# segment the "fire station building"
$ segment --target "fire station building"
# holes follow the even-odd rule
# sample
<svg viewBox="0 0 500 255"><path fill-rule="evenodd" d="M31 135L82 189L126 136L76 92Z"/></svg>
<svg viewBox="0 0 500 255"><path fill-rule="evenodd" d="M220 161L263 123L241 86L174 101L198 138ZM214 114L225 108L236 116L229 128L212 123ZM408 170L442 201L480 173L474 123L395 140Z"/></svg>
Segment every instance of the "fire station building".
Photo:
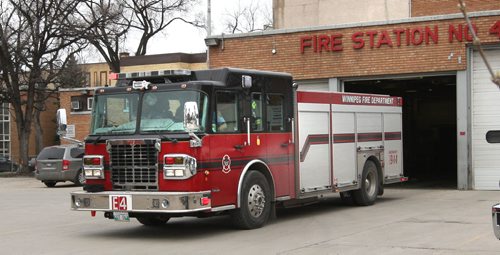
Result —
<svg viewBox="0 0 500 255"><path fill-rule="evenodd" d="M273 5L275 26L272 30L243 34L211 36L207 38L209 68L233 67L286 72L291 73L299 85L299 90L323 90L383 94L403 97L404 102L403 111L404 172L410 179L427 181L441 185L445 184L460 189L498 190L500 177L500 88L494 84L478 51L472 44L471 32L457 6L457 1L439 0L354 1L322 1L274 0ZM494 70L500 71L500 2L496 0L466 1L468 13L490 64ZM350 12L357 12L355 16L348 16Z"/></svg>

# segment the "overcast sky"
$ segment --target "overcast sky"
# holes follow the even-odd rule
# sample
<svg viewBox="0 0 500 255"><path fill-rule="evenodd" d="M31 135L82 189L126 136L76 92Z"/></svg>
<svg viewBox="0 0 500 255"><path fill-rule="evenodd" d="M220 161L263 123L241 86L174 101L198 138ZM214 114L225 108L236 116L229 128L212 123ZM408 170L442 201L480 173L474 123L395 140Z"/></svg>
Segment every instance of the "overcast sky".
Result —
<svg viewBox="0 0 500 255"><path fill-rule="evenodd" d="M199 53L207 51L204 42L206 35L205 29L199 29L179 21L176 21L168 26L166 31L152 38L148 44L147 55L155 54L183 52L186 53ZM272 7L272 0L211 0L212 4L212 35L218 35L222 34L224 29L223 24L225 19L227 19L227 14L234 10L237 10L239 5L243 8L253 2L266 7L271 13ZM128 42L125 46L124 50L132 54L135 52L139 35L132 35L128 37ZM86 63L95 62L103 62L104 60L98 56L98 52L86 53L83 57ZM203 13L206 18L207 4L207 0L199 0L200 4L193 11L196 13Z"/></svg>

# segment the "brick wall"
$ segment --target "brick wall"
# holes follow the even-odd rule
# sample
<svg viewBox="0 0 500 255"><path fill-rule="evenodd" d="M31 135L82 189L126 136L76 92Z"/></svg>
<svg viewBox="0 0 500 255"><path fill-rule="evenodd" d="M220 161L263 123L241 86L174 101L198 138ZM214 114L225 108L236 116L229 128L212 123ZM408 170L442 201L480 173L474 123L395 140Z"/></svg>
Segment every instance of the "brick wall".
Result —
<svg viewBox="0 0 500 255"><path fill-rule="evenodd" d="M411 17L425 16L440 15L446 14L461 13L458 7L458 0L412 0L411 5ZM500 0L464 0L468 12L480 11L493 10L500 10Z"/></svg>
<svg viewBox="0 0 500 255"><path fill-rule="evenodd" d="M451 23L457 30L460 24L465 24L461 18L457 20L447 20L365 27L360 27L270 35L229 38L224 38L224 50L220 45L216 47L210 47L210 68L225 67L234 67L287 72L292 74L295 79L313 79L335 77L349 77L447 71L466 69L466 41L460 42L456 40L449 42L449 27ZM438 42L434 43L431 39L428 45L425 40L419 45L408 45L404 42L398 48L395 37L394 30L399 29L424 29L428 26L432 31L436 25L438 29ZM317 35L334 35L342 33L342 51L331 51L315 52L311 46L307 48L301 54L301 37ZM489 34L490 27L500 20L500 16L492 16L478 18L473 20L478 28L478 34L484 43L500 43L499 35ZM363 32L366 45L360 49L352 48L357 44L352 41L352 35L357 32ZM386 44L376 47L383 31L386 31L392 42L392 47ZM365 34L370 31L377 31L374 41L375 45L372 49L369 45L370 37ZM276 54L271 54L274 47ZM405 41L405 36L403 35L401 41Z"/></svg>
<svg viewBox="0 0 500 255"><path fill-rule="evenodd" d="M76 113L71 111L71 96L80 96L86 91L60 91L60 100L61 108L66 109L67 115L67 121L68 125L75 125L75 135L74 139L78 140L83 141L88 134L89 134L91 117L90 111L84 112L80 112ZM65 144L71 143L63 139L60 143Z"/></svg>
<svg viewBox="0 0 500 255"><path fill-rule="evenodd" d="M40 117L43 134L43 143L44 147L54 145L57 139L56 132L56 112L58 108L57 97L55 95L46 99L46 110L42 112ZM10 137L11 141L11 159L15 162L19 162L19 146L20 146L18 137L17 126L15 122L15 116L11 116L11 133ZM34 125L32 125L32 130L31 135L29 141L29 157L36 156L38 153L35 147L35 132Z"/></svg>

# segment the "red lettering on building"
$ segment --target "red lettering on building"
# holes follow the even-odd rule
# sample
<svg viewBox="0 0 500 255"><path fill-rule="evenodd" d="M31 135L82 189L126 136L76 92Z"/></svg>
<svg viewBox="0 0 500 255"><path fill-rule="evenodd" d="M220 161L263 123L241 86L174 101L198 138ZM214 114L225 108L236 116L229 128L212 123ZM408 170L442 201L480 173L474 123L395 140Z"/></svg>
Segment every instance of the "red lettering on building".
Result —
<svg viewBox="0 0 500 255"><path fill-rule="evenodd" d="M496 34L500 40L500 21L498 21L489 29L489 33L492 34Z"/></svg>
<svg viewBox="0 0 500 255"><path fill-rule="evenodd" d="M331 50L334 51L342 51L343 49L342 43L342 39L343 35L341 34L335 34L331 36Z"/></svg>
<svg viewBox="0 0 500 255"><path fill-rule="evenodd" d="M364 47L365 43L363 38L361 37L365 34L362 32L357 32L352 35L352 40L354 44L353 47L355 49L360 49Z"/></svg>
<svg viewBox="0 0 500 255"><path fill-rule="evenodd" d="M318 36L319 46L319 52L322 52L324 48L326 51L330 51L329 44L330 46L330 37L326 35L320 35Z"/></svg>
<svg viewBox="0 0 500 255"><path fill-rule="evenodd" d="M384 30L384 31L381 32L378 39L377 48L379 48L383 45L387 45L391 47L393 46L393 44L391 38L388 33L388 32Z"/></svg>
<svg viewBox="0 0 500 255"><path fill-rule="evenodd" d="M352 49L361 49L365 47L367 40L371 49L384 47L385 46L392 48L394 46L401 47L405 42L407 46L413 45L418 46L424 44L439 44L439 28L437 24L432 26L405 28L398 28L391 30L382 30L356 31L351 35ZM330 52L343 51L343 34L320 34L300 37L300 52L303 54L307 49L312 48L312 51L321 53L325 51ZM467 25L463 24L448 24L448 43L468 41L473 41L473 34ZM496 36L500 39L500 21L496 21L489 29L489 33ZM473 24L472 27L477 35L477 26Z"/></svg>
<svg viewBox="0 0 500 255"><path fill-rule="evenodd" d="M365 34L369 36L370 48L374 48L374 39L376 34L377 36L377 31L367 31Z"/></svg>
<svg viewBox="0 0 500 255"><path fill-rule="evenodd" d="M424 38L424 36L420 27L417 27L411 31L411 41L413 45L419 45L423 42Z"/></svg>
<svg viewBox="0 0 500 255"><path fill-rule="evenodd" d="M311 41L312 37L310 36L304 36L300 38L301 46L301 52L303 55L305 48L308 48L312 46Z"/></svg>
<svg viewBox="0 0 500 255"><path fill-rule="evenodd" d="M400 47L401 45L401 34L402 34L406 31L403 29L397 29L393 30L393 31L395 35L396 33L396 46Z"/></svg>
<svg viewBox="0 0 500 255"><path fill-rule="evenodd" d="M439 35L438 31L438 27L439 26L435 25L433 30L427 26L425 28L425 41L427 45L430 43L430 40L431 38L434 44L438 44Z"/></svg>

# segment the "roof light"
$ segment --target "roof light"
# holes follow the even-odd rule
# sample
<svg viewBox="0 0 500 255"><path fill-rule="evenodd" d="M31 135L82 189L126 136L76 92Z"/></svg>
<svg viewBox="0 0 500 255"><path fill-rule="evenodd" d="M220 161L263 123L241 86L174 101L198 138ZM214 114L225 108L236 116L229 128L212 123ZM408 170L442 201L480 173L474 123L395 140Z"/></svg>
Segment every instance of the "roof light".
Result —
<svg viewBox="0 0 500 255"><path fill-rule="evenodd" d="M191 70L183 69L180 69L176 70L165 70L151 71L139 72L117 73L111 73L110 75L111 79L115 78L116 79L124 79L139 78L154 77L175 76L190 76L191 74Z"/></svg>

